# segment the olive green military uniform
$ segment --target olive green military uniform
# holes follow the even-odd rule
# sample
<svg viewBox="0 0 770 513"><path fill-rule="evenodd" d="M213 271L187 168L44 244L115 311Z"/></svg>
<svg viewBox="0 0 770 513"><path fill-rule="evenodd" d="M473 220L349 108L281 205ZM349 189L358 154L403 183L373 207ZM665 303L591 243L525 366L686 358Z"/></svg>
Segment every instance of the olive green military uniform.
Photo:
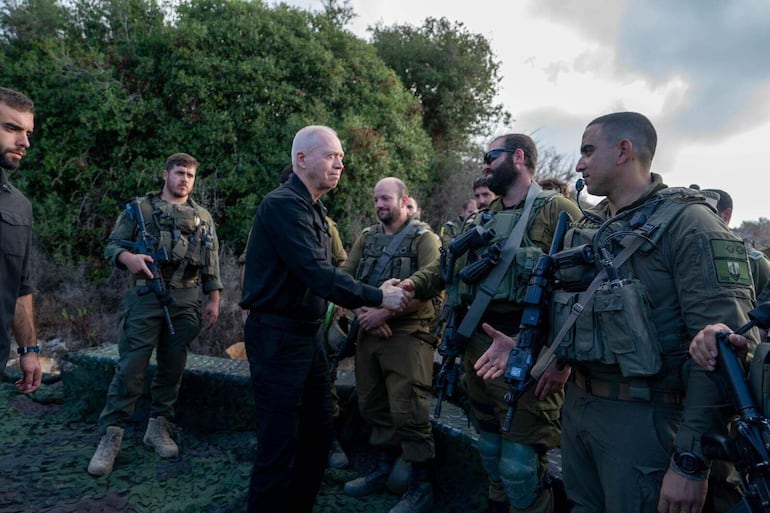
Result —
<svg viewBox="0 0 770 513"><path fill-rule="evenodd" d="M403 460L410 462L425 462L433 459L435 454L429 418L429 401L431 393L434 344L428 328L435 314L433 301L425 301L420 310L398 316L386 321L392 332L391 338L383 339L361 330L355 357L356 384L360 411L363 418L372 424L371 444L382 449L401 448ZM406 222L402 230L412 230L401 242L394 255L379 277L371 276L377 261L396 235L385 234L380 224L367 228L354 244L343 270L361 280L377 286L389 278L409 279L415 283L415 299L429 300L440 292L442 284L439 274L439 255L440 241L427 224L417 221Z"/></svg>
<svg viewBox="0 0 770 513"><path fill-rule="evenodd" d="M456 219L445 222L441 227L439 231L439 235L442 246L446 247L457 235L461 233L465 220L462 216L458 216Z"/></svg>
<svg viewBox="0 0 770 513"><path fill-rule="evenodd" d="M168 262L157 262L174 302L167 307L176 333L170 336L162 307L154 293L148 290L146 276L135 276L135 283L125 294L118 332L119 361L109 389L106 405L99 418L99 427L102 432L109 426L122 427L133 413L136 402L143 392L146 371L152 352L156 351L157 369L151 385L151 416L173 418L173 410L186 362L188 345L201 329L201 286L204 293L222 289L218 256L218 242L213 221L208 211L191 200L184 204L173 204L160 199L159 195L149 194L139 200L148 233L159 238L159 249L165 249L169 257ZM124 268L116 259L125 250L119 241L135 241L138 235L136 223L125 210L119 217L111 233L105 252L105 258L110 264Z"/></svg>
<svg viewBox="0 0 770 513"><path fill-rule="evenodd" d="M572 364L573 372L564 403L562 440L563 474L569 498L575 503L574 512L656 511L660 488L674 447L702 455L700 440L703 433L723 430L727 422L726 412L714 405L725 405L725 399L708 372L686 361L688 346L694 335L707 324L718 322L737 327L745 323L753 300L752 282L744 244L708 208L699 192L682 188L668 189L657 174L641 199L621 210L609 223L606 199L591 210L596 220L583 219L566 235L565 248L594 243L594 251L608 250L614 258L634 239L642 238L643 243L618 269L618 286L602 285L590 301L581 303L584 308L556 353ZM596 268L560 269L557 278L577 286L553 293L552 336L563 327L579 293L588 285L577 278L588 270L596 275Z"/></svg>
<svg viewBox="0 0 770 513"><path fill-rule="evenodd" d="M750 242L745 242L755 293L757 297L765 290L770 283L770 260L760 251L754 248Z"/></svg>
<svg viewBox="0 0 770 513"><path fill-rule="evenodd" d="M510 390L503 378L487 381L478 377L473 367L477 360L491 346L491 339L483 332L481 325L485 322L513 337L518 331L522 309L521 303L531 273L541 253L549 250L560 212L565 211L575 220L582 215L574 202L552 191L541 191L535 200L520 248L477 327L465 351L465 379L473 413L480 428L479 450L483 465L490 478L490 499L499 502L509 501L517 510L536 511L552 511L551 493L541 493L541 481L547 469L546 450L559 446L560 415L563 393L553 394L543 401L536 399L533 387L519 399L510 432L506 433L501 430L508 407L503 398ZM524 210L524 200L510 209L504 209L501 199L497 198L490 204L489 213L494 216L477 216L465 226L467 230L481 224L485 229L493 229L496 234L489 244L505 243ZM469 307L475 297L476 288L459 280L458 273L470 259L484 253L486 246L458 258L452 283L447 287L447 303L451 306Z"/></svg>

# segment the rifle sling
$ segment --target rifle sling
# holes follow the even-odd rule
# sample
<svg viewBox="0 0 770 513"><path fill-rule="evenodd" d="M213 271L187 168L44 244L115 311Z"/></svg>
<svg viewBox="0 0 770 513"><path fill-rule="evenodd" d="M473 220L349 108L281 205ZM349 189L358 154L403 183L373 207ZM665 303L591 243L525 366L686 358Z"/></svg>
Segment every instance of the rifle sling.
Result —
<svg viewBox="0 0 770 513"><path fill-rule="evenodd" d="M543 348L539 356L530 373L535 380L538 380L555 358L554 354L584 309L594 297L595 293L607 278L606 270L602 269L593 280L587 289L578 296L578 300L573 306L570 315L562 326L550 346ZM613 265L618 268L646 241L646 237L634 237L618 256L613 259Z"/></svg>
<svg viewBox="0 0 770 513"><path fill-rule="evenodd" d="M477 289L476 295L458 329L457 333L467 338L471 337L493 297L496 290L510 266L523 238L535 200L542 189L536 182L532 182L527 193L524 207L521 216L507 239L501 255L500 262L496 265Z"/></svg>

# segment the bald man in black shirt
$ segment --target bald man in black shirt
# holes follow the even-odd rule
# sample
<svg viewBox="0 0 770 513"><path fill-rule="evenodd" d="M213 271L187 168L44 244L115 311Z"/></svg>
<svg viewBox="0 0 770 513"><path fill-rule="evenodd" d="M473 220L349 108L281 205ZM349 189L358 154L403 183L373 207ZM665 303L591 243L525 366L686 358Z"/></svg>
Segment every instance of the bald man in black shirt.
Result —
<svg viewBox="0 0 770 513"><path fill-rule="evenodd" d="M380 306L396 311L402 310L411 298L414 285L408 281L389 280L379 288L367 285L338 270L331 264L331 245L325 207L318 199L338 184L343 168L343 151L336 133L328 127L308 126L296 133L292 148L293 174L286 184L266 195L258 208L247 247L241 307L250 312L243 330L255 400L258 447L250 482L248 512L253 513L311 512L326 464L333 431L328 366L320 329L328 301L349 309L364 306Z"/></svg>

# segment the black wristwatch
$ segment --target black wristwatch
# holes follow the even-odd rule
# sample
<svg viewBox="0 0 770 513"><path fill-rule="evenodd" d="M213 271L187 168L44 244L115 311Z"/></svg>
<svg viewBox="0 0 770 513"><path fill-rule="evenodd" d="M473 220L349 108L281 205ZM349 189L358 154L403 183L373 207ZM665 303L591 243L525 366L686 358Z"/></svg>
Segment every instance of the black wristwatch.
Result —
<svg viewBox="0 0 770 513"><path fill-rule="evenodd" d="M689 451L683 451L675 450L672 456L671 461L675 469L686 475L690 475L694 477L698 477L702 476L708 472L709 468L705 461L694 453Z"/></svg>
<svg viewBox="0 0 770 513"><path fill-rule="evenodd" d="M36 345L34 346L19 346L17 349L17 353L21 356L25 355L25 354L34 352L35 353L40 353L40 346Z"/></svg>

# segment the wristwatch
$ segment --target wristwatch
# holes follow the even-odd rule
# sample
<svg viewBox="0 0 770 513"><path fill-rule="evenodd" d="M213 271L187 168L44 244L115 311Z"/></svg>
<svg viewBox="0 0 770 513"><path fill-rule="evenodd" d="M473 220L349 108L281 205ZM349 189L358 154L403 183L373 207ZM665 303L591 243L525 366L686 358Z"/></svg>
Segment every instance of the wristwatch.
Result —
<svg viewBox="0 0 770 513"><path fill-rule="evenodd" d="M708 472L709 469L707 464L698 456L694 453L689 451L683 451L675 450L671 460L676 469L687 475L700 476Z"/></svg>
<svg viewBox="0 0 770 513"><path fill-rule="evenodd" d="M19 346L17 349L18 355L22 356L28 353L40 353L40 346L36 345L34 346Z"/></svg>

